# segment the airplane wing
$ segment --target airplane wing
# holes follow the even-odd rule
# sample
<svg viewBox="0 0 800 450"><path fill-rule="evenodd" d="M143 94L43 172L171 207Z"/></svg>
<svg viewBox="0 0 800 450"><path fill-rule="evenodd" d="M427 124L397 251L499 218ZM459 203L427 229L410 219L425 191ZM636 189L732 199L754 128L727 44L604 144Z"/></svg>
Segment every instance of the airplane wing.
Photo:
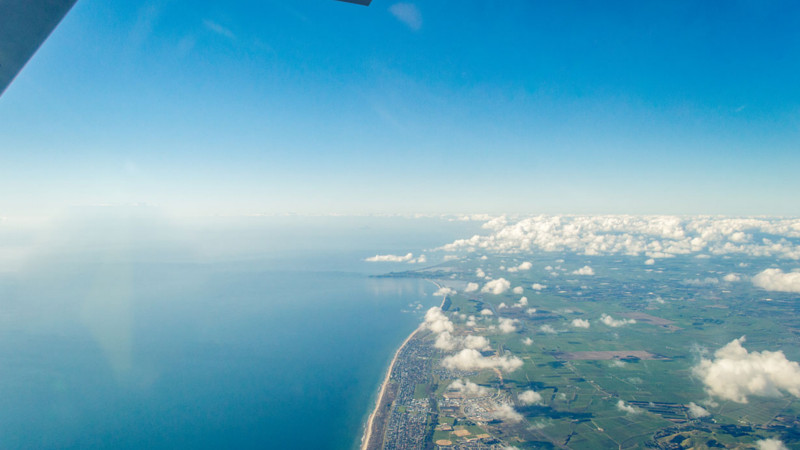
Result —
<svg viewBox="0 0 800 450"><path fill-rule="evenodd" d="M78 0L0 0L0 96L42 44ZM340 1L369 6L372 0L338 0Z"/></svg>
<svg viewBox="0 0 800 450"><path fill-rule="evenodd" d="M0 0L0 96L24 66L71 8L78 0Z"/></svg>

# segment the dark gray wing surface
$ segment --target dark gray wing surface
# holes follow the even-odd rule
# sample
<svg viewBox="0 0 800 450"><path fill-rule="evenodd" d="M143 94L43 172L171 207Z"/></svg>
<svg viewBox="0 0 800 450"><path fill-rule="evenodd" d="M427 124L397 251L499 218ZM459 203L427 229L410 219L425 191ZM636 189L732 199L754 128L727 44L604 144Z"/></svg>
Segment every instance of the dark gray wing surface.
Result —
<svg viewBox="0 0 800 450"><path fill-rule="evenodd" d="M338 0L340 1L357 4L367 6L369 6L372 0Z"/></svg>
<svg viewBox="0 0 800 450"><path fill-rule="evenodd" d="M72 7L78 0L0 0L0 96ZM372 0L338 0L340 1L369 6Z"/></svg>
<svg viewBox="0 0 800 450"><path fill-rule="evenodd" d="M24 66L71 8L78 0L0 0L0 96Z"/></svg>

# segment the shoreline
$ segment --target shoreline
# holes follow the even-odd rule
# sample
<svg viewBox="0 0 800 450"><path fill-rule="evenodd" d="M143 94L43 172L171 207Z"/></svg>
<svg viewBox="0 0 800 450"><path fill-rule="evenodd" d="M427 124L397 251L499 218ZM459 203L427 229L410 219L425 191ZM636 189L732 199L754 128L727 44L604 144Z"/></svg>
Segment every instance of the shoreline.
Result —
<svg viewBox="0 0 800 450"><path fill-rule="evenodd" d="M403 349L407 344L420 330L419 326L409 335L396 351L387 371L383 382L374 408L368 419L361 442L361 450L366 450L373 433L373 426L375 417L382 403L394 368L397 362L398 357Z"/></svg>
<svg viewBox="0 0 800 450"><path fill-rule="evenodd" d="M391 378L391 375L401 352L412 339L421 331L421 323L403 342L396 351L387 371L379 392L374 408L368 419L364 432L362 436L360 450L367 450L373 433L374 420L383 402L387 387ZM443 299L440 308L444 306L447 296L443 296ZM439 288L443 287L432 280L428 280Z"/></svg>

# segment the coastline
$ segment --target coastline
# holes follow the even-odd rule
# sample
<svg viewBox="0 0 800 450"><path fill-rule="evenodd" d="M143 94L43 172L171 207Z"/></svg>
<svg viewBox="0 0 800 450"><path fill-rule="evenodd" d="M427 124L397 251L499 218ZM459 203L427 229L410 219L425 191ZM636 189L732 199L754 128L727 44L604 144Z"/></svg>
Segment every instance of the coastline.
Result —
<svg viewBox="0 0 800 450"><path fill-rule="evenodd" d="M376 430L373 430L375 418L384 402L387 388L393 371L401 352L406 346L421 330L421 324L406 338L396 351L387 371L379 392L374 408L368 419L364 432L362 436L360 450L368 450L371 439ZM441 307L446 303L447 296L443 296ZM432 280L428 280L439 288L443 287Z"/></svg>
<svg viewBox="0 0 800 450"><path fill-rule="evenodd" d="M396 351L387 371L383 382L374 408L369 417L362 439L360 448L363 450L367 450L371 438L373 433L374 420L378 412L386 394L386 390L390 380L392 372L397 362L397 360L401 352L408 342L413 339L420 330L419 326L409 335Z"/></svg>

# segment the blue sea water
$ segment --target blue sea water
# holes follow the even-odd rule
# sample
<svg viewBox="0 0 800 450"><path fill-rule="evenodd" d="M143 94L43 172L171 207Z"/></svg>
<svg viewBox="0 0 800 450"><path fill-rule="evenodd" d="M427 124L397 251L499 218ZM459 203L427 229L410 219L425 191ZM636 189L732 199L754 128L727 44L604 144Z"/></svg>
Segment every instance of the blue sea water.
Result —
<svg viewBox="0 0 800 450"><path fill-rule="evenodd" d="M388 364L396 348L418 324L423 311L441 300L430 295L436 287L420 279L373 278L368 275L407 266L376 267L362 262L381 239L364 244L373 248L353 248L357 233L342 232L334 244L301 249L300 240L252 253L218 256L169 257L169 238L154 246L151 239L129 239L120 247L116 238L99 247L70 245L36 258L24 268L0 274L0 448L315 448L348 449L356 446ZM409 236L421 249L443 236Z"/></svg>

